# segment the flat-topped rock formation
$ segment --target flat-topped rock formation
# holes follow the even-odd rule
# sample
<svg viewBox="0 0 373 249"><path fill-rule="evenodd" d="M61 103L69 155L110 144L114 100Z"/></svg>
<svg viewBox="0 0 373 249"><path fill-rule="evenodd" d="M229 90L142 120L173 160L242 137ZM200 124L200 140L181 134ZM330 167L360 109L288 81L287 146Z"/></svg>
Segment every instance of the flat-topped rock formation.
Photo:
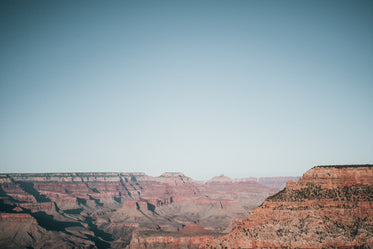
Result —
<svg viewBox="0 0 373 249"><path fill-rule="evenodd" d="M348 186L355 185L371 185L373 177L372 175L373 165L340 165L336 166L317 166L313 168L315 170L311 170L305 173L301 179L298 186L310 185L314 185L316 184L329 189Z"/></svg>
<svg viewBox="0 0 373 249"><path fill-rule="evenodd" d="M267 198L262 205L254 209L244 221L238 225L228 234L218 238L212 239L208 242L200 246L200 248L331 248L373 248L373 165L344 165L342 166L317 166L305 173L298 183L291 181L287 183L286 188L275 195Z"/></svg>
<svg viewBox="0 0 373 249"><path fill-rule="evenodd" d="M158 177L149 176L144 173L109 173L56 173L0 174L0 248L51 247L54 240L56 247L73 248L143 248L145 243L151 247L170 248L175 247L196 248L209 238L220 235L230 229L235 222L246 217L252 209L262 203L265 198L280 190L251 179L238 181L199 183L179 172L167 172ZM191 233L194 228L205 233L201 236Z"/></svg>

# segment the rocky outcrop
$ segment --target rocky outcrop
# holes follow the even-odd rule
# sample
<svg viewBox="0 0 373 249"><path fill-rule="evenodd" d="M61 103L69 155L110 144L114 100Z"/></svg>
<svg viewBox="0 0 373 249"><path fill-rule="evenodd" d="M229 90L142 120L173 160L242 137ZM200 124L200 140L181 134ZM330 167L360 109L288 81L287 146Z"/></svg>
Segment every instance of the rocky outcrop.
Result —
<svg viewBox="0 0 373 249"><path fill-rule="evenodd" d="M130 243L127 249L144 249L148 248L157 249L157 248L162 249L174 248L183 249L197 249L201 244L205 243L210 239L218 236L220 234L210 232L198 225L194 223L189 223L178 232L176 233L156 233L147 231L139 232L134 233Z"/></svg>
<svg viewBox="0 0 373 249"><path fill-rule="evenodd" d="M247 219L237 226L229 234L210 240L199 248L373 248L373 165L347 165L345 166L319 166L307 171L298 182L289 181L284 190L266 199L262 205L251 212Z"/></svg>
<svg viewBox="0 0 373 249"><path fill-rule="evenodd" d="M132 237L131 242L127 248L130 249L146 249L150 248L155 249L195 249L199 248L199 245L204 243L210 239L211 239L211 236L179 236L176 234L166 234L164 233L148 234L145 233L141 235L136 234Z"/></svg>
<svg viewBox="0 0 373 249"><path fill-rule="evenodd" d="M33 248L95 248L95 244L92 240L95 234L82 227L70 226L64 232L58 231L53 231L43 228L39 223L44 224L40 219L39 214L17 213L0 213L0 242L1 248L28 248L32 245Z"/></svg>
<svg viewBox="0 0 373 249"><path fill-rule="evenodd" d="M36 220L29 214L25 213L0 213L0 222L3 221L13 222L26 223L37 224Z"/></svg>

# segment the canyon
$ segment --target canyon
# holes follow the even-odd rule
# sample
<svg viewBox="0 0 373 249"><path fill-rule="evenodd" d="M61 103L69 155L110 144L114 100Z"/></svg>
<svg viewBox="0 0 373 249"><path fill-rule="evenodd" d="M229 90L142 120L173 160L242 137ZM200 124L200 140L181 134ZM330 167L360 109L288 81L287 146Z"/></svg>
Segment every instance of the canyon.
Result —
<svg viewBox="0 0 373 249"><path fill-rule="evenodd" d="M297 181L299 177L279 177L234 179L221 175L204 182L195 181L181 173L170 172L154 178L143 173L23 173L0 174L0 248L126 248L130 249L141 248L196 248L210 240L226 234L246 218L253 209L262 203L265 199L281 190L289 180Z"/></svg>
<svg viewBox="0 0 373 249"><path fill-rule="evenodd" d="M373 165L338 165L336 166L317 166L304 173L302 177L277 177L232 179L223 175L217 176L207 181L197 181L180 173L165 173L157 177L149 176L143 173L80 173L0 174L0 248L121 248L134 249L157 248L218 248L373 248Z"/></svg>
<svg viewBox="0 0 373 249"><path fill-rule="evenodd" d="M334 248L373 248L373 165L342 165L340 166L322 166L314 167L303 175L297 183L289 181L284 189L278 193L268 198L258 207L253 210L245 219L226 235L209 239L206 243L201 244L200 249L213 248Z"/></svg>

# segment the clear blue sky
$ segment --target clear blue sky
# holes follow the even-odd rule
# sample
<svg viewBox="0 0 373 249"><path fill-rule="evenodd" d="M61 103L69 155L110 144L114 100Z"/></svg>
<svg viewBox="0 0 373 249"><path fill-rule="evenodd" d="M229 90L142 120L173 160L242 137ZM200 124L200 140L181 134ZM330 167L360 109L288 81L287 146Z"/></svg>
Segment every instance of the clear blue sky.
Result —
<svg viewBox="0 0 373 249"><path fill-rule="evenodd" d="M328 164L373 163L373 1L118 1L0 1L0 172L139 171L156 176L166 171L180 171L196 179L207 179L220 173L234 177L300 175L315 165Z"/></svg>

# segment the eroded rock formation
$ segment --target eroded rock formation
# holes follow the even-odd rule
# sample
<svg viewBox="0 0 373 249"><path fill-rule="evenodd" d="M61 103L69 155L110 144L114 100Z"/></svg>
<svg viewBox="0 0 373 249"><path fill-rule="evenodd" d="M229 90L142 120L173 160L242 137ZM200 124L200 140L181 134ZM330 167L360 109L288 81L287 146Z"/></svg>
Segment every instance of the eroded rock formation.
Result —
<svg viewBox="0 0 373 249"><path fill-rule="evenodd" d="M246 219L229 233L221 237L212 239L208 242L203 244L200 248L373 248L373 165L346 166L321 166L315 167L304 174L302 178L296 183L292 181L288 182L285 189L266 199L262 205L254 209Z"/></svg>
<svg viewBox="0 0 373 249"><path fill-rule="evenodd" d="M0 174L0 248L24 248L28 247L39 248L146 248L196 248L209 238L219 236L231 229L235 222L244 218L269 195L276 193L279 189L259 183L257 178L228 181L213 181L198 183L181 173L165 173L158 177L152 177L142 173L48 173L44 174Z"/></svg>

